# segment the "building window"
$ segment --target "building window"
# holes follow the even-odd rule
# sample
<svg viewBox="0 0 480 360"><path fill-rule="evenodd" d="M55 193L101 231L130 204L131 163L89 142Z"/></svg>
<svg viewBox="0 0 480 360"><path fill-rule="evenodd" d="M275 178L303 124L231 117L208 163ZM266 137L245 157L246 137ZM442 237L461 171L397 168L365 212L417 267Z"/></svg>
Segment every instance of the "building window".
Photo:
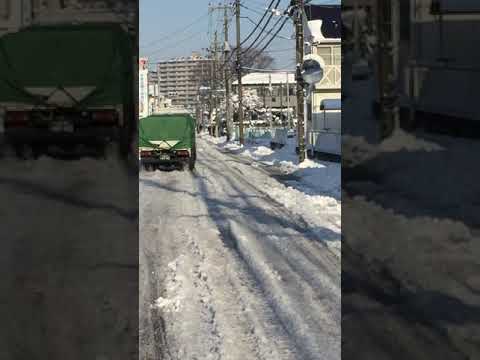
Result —
<svg viewBox="0 0 480 360"><path fill-rule="evenodd" d="M317 50L317 55L318 55L324 59L325 65L332 65L333 60L332 57L332 48L330 47L318 47Z"/></svg>
<svg viewBox="0 0 480 360"><path fill-rule="evenodd" d="M337 46L333 48L333 56L334 56L333 60L333 64L336 65L341 65L341 47L339 46Z"/></svg>

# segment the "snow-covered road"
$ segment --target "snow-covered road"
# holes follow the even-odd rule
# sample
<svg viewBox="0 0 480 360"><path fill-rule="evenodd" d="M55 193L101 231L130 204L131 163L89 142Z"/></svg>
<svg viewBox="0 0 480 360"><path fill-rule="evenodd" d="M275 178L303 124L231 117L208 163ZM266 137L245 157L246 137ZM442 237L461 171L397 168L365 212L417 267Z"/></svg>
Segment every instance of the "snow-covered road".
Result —
<svg viewBox="0 0 480 360"><path fill-rule="evenodd" d="M129 172L122 161L113 156L107 159L88 159L66 161L45 157L35 160L20 161L15 158L1 158L0 163L0 237L2 245L0 253L0 270L2 277L0 284L0 316L2 323L0 330L0 359L134 359L137 351L138 314L137 309L138 269L137 264L138 242L138 179L135 172Z"/></svg>
<svg viewBox="0 0 480 360"><path fill-rule="evenodd" d="M310 229L308 222L269 197L265 185L271 184L272 179L263 171L237 161L231 156L222 153L200 138L196 171L140 173L140 335L141 359L269 359L273 360L294 359L340 359L341 313L340 261L325 241L339 239L340 235L331 225L319 230L318 223Z"/></svg>

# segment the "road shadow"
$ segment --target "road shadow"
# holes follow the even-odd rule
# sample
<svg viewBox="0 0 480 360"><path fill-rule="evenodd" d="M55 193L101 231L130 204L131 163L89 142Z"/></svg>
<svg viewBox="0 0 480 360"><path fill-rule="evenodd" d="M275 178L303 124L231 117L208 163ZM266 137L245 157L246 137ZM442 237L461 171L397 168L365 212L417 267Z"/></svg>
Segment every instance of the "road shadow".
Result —
<svg viewBox="0 0 480 360"><path fill-rule="evenodd" d="M85 200L74 196L74 194L70 195L59 191L56 191L46 186L25 180L6 178L0 178L0 185L5 185L25 194L29 194L55 201L75 207L82 208L86 210L101 210L110 212L120 217L134 221L138 219L138 210L127 210L111 204Z"/></svg>

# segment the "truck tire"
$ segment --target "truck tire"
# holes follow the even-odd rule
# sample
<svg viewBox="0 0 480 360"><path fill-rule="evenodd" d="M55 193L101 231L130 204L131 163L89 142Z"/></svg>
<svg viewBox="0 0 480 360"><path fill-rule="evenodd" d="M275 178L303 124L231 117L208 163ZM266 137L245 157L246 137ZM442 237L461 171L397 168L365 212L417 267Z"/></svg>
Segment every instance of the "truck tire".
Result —
<svg viewBox="0 0 480 360"><path fill-rule="evenodd" d="M119 151L121 158L125 159L129 157L131 147L130 140L130 138L127 127L123 127L120 129L119 146Z"/></svg>
<svg viewBox="0 0 480 360"><path fill-rule="evenodd" d="M196 157L196 149L195 145L192 149L192 153L189 159L189 170L192 171L193 171L195 167Z"/></svg>
<svg viewBox="0 0 480 360"><path fill-rule="evenodd" d="M189 158L189 164L188 164L190 172L191 171L193 171L195 167L195 159L193 156Z"/></svg>

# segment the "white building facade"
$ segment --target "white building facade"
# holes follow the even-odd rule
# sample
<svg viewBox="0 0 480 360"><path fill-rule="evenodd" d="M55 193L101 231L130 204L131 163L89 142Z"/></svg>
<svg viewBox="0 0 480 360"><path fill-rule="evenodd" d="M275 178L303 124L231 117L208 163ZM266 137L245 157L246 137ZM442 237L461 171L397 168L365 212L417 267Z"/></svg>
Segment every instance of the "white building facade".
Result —
<svg viewBox="0 0 480 360"><path fill-rule="evenodd" d="M323 64L324 75L321 81L313 86L310 92L307 110L307 147L311 152L341 155L341 94L341 65L342 61L340 24L341 10L340 6L331 6L313 5L308 10L306 22L306 54L320 58Z"/></svg>
<svg viewBox="0 0 480 360"><path fill-rule="evenodd" d="M138 78L139 85L139 117L142 118L146 117L150 115L149 92L148 75L149 71L148 70L148 59L144 58L139 58L139 80Z"/></svg>
<svg viewBox="0 0 480 360"><path fill-rule="evenodd" d="M287 116L288 111L292 115L296 113L297 102L296 93L296 81L294 72L276 72L272 73L262 72L255 72L242 76L242 83L245 93L258 98L259 107L257 108L277 115L281 115L284 121L289 119L293 120L291 116ZM233 81L233 92L238 95L238 81Z"/></svg>

